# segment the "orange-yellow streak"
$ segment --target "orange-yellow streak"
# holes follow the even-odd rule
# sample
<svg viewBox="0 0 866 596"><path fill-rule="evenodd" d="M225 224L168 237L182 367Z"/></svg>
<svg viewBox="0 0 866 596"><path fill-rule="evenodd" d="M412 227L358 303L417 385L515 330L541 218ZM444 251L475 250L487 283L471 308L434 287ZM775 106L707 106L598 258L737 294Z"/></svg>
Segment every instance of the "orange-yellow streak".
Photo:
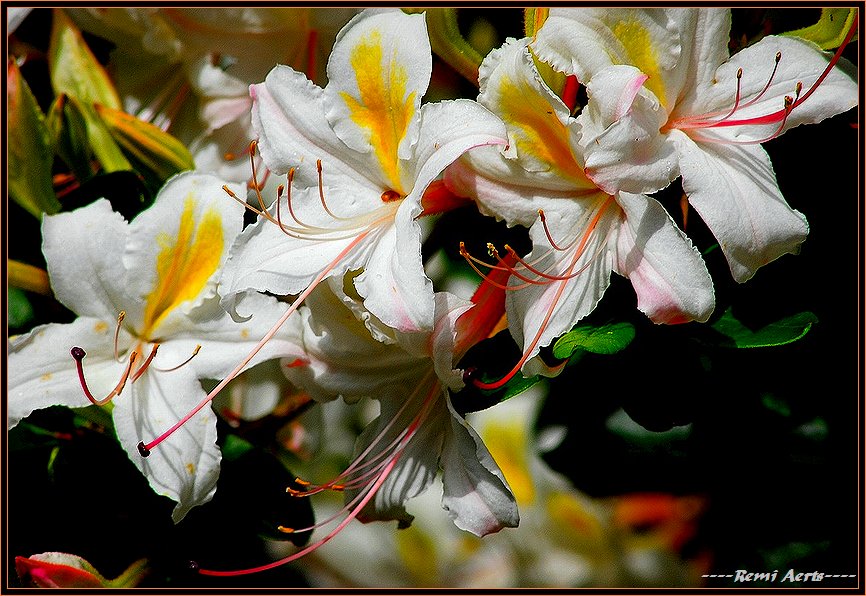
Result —
<svg viewBox="0 0 866 596"><path fill-rule="evenodd" d="M390 188L404 195L399 173L398 148L407 131L415 111L415 92L407 93L408 73L398 61L396 55L391 56L386 67L383 63L383 49L381 43L381 34L374 30L353 49L350 60L352 68L355 72L360 98L356 98L345 92L340 93L350 110L352 121L366 131Z"/></svg>
<svg viewBox="0 0 866 596"><path fill-rule="evenodd" d="M518 154L531 155L549 166L562 177L573 180L580 186L594 187L576 161L569 143L569 132L567 127L557 116L549 102L525 80L521 79L516 81L503 76L499 87L500 97L498 112L512 130Z"/></svg>
<svg viewBox="0 0 866 596"><path fill-rule="evenodd" d="M157 277L155 286L146 299L142 337L150 337L165 317L183 302L193 299L200 294L208 280L218 267L223 250L223 233L222 222L219 212L213 209L205 212L197 224L195 220L195 200L190 196L185 202L177 235L174 239L167 234L158 235L157 240L161 248L156 260Z"/></svg>

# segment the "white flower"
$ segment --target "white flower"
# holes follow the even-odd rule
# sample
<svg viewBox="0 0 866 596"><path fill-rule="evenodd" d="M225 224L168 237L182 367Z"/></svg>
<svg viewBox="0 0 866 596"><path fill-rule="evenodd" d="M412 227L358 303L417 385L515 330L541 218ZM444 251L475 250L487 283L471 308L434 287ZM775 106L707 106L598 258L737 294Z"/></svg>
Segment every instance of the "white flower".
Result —
<svg viewBox="0 0 866 596"><path fill-rule="evenodd" d="M9 358L8 425L10 429L34 410L58 404L73 407L110 403L118 440L155 491L178 502L172 517L178 522L193 506L208 501L213 495L219 471L220 454L216 442L215 414L208 408L202 410L144 460L136 447L143 437L160 433L199 403L204 395L199 379L221 378L236 365L239 351L249 351L286 309L271 298L255 295L249 305L257 315L247 324L236 324L219 306L215 283L231 243L242 227L241 207L226 197L220 180L209 175L187 173L171 178L150 207L128 224L103 198L79 210L43 218L43 248L55 297L80 317L70 324L46 324L12 341ZM257 361L298 352L288 326L258 354Z"/></svg>
<svg viewBox="0 0 866 596"><path fill-rule="evenodd" d="M800 124L815 123L856 106L858 92L852 64L822 51L816 45L797 38L769 36L729 57L730 10L726 9L580 9L552 9L533 46L539 57L565 72L573 73L588 87L590 102L580 119L584 128L581 143L586 149L586 170L590 178L606 191L651 192L662 188L680 175L689 201L719 241L734 278L741 283L752 277L757 269L784 254L797 252L809 231L805 217L787 204L777 185L772 165L761 144Z"/></svg>
<svg viewBox="0 0 866 596"><path fill-rule="evenodd" d="M510 41L487 56L481 67L479 102L504 119L508 129L511 151L504 153L494 148L478 148L447 169L445 181L456 193L475 197L482 212L504 219L510 225L529 225L533 248L530 254L511 265L500 259L490 266L512 270L506 302L510 332L525 353L511 374L523 367L524 374L550 373L535 355L594 309L610 282L611 270L629 278L637 295L639 309L657 323L677 323L691 320L706 321L714 307L712 283L701 256L657 201L646 196L624 192L608 194L585 175L580 125L560 98L543 81L534 64L527 39Z"/></svg>
<svg viewBox="0 0 866 596"><path fill-rule="evenodd" d="M432 328L433 289L422 268L419 216L425 191L447 165L470 148L480 145L505 143L504 127L498 119L476 103L465 99L420 105L431 77L432 57L423 14L408 15L399 10L368 10L354 18L339 34L328 63L328 84L323 90L291 67L277 66L263 83L250 88L254 99L253 119L264 164L276 175L290 174L287 194L240 236L221 282L227 296L222 304L234 314L233 296L253 290L295 295L328 275L342 275L345 271L364 269L353 281L367 308L390 327L404 331Z"/></svg>

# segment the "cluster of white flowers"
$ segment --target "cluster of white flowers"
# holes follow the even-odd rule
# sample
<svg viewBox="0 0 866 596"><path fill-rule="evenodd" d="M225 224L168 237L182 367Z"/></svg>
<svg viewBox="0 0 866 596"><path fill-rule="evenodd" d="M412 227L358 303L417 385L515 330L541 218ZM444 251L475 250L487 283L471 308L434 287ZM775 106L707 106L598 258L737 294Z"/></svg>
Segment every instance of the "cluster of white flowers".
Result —
<svg viewBox="0 0 866 596"><path fill-rule="evenodd" d="M631 280L640 310L656 323L706 322L714 310L713 283L700 253L660 203L650 196L680 178L688 201L715 236L737 282L747 281L759 267L798 249L809 231L805 217L785 203L762 143L797 125L818 122L857 105L857 82L845 60L797 38L769 36L729 57L730 10L713 8L663 9L555 8L531 38L509 39L482 61L477 98L423 103L434 64L424 15L393 9L370 9L353 16L332 43L324 88L291 66L275 65L263 79L229 80L207 53L186 53L184 68L207 97L201 114L212 122L201 145L240 115L240 133L255 136L253 164L280 186L272 195L254 176L251 193L202 156L199 169L169 179L151 207L128 224L104 199L78 210L43 218L43 248L55 297L80 317L71 324L47 324L11 341L8 427L47 405L110 405L119 440L155 491L176 501L175 521L214 495L221 461L211 400L232 378L257 362L280 358L285 376L317 401L375 399L382 409L357 440L354 460L339 477L302 491L340 490L346 506L315 526L338 522L322 539L269 567L313 551L354 519L411 521L404 504L428 489L441 469L442 506L458 528L483 536L519 524L518 499L482 439L452 405L450 393L465 386L458 363L468 349L490 336L503 317L523 354L509 375L482 388L496 388L518 373L557 375L538 353L595 309L615 272ZM423 268L421 217L448 209L458 197L474 201L481 213L530 230L530 254L492 246L487 260L464 254L485 275L471 302L436 288ZM180 8L153 19L121 13L151 48L161 39L170 64L185 41L165 23L192 21ZM262 35L282 52L284 36L242 14L248 33ZM587 101L575 116L574 83L585 86ZM201 18L191 30L201 35L217 24ZM223 379L210 394L202 390L201 379ZM243 209L255 211L256 222L243 228Z"/></svg>

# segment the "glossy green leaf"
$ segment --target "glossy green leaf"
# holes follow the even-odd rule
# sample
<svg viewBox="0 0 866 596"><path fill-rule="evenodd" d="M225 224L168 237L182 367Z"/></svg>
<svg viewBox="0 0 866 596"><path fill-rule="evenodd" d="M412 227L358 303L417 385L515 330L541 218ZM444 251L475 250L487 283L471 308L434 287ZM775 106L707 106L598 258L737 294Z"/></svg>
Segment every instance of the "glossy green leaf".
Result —
<svg viewBox="0 0 866 596"><path fill-rule="evenodd" d="M807 334L813 325L818 319L812 312L804 312L790 316L755 330L748 328L734 316L730 308L717 320L710 327L723 337L715 343L724 347L747 348L755 348L777 346L788 344L798 340Z"/></svg>
<svg viewBox="0 0 866 596"><path fill-rule="evenodd" d="M107 127L113 138L131 160L163 182L178 172L194 169L194 161L188 150L179 140L155 126L119 110L97 105L95 110Z"/></svg>
<svg viewBox="0 0 866 596"><path fill-rule="evenodd" d="M821 16L818 22L811 26L783 33L782 35L802 38L815 43L824 50L834 49L839 47L852 26L856 26L857 9L846 7L823 7L821 11ZM856 32L851 41L857 39Z"/></svg>
<svg viewBox="0 0 866 596"><path fill-rule="evenodd" d="M7 76L8 186L10 196L21 206L36 217L41 217L42 213L54 214L61 209L53 188L52 177L53 155L51 136L43 114L14 60L9 60L7 66Z"/></svg>
<svg viewBox="0 0 866 596"><path fill-rule="evenodd" d="M620 322L597 327L589 326L578 326L558 339L553 347L553 355L560 359L568 359L577 351L586 351L598 354L613 354L626 348L635 336L635 329L633 325L627 322Z"/></svg>

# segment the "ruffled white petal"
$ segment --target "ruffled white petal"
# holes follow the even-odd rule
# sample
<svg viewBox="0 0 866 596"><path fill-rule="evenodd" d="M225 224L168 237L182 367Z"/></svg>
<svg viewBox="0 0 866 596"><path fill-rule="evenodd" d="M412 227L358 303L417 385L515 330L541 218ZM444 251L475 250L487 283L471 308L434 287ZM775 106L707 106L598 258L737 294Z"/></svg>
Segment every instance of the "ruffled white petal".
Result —
<svg viewBox="0 0 866 596"><path fill-rule="evenodd" d="M55 296L68 308L81 316L94 317L107 320L115 319L121 310L126 310L132 316L143 307L140 299L135 299L126 288L126 270L124 266L123 255L128 232L127 223L119 213L114 212L108 200L100 199L87 206L71 212L44 217L42 226L43 250L46 259L48 273Z"/></svg>
<svg viewBox="0 0 866 596"><path fill-rule="evenodd" d="M579 118L582 129L581 143L586 153L586 174L602 189L610 195L622 190L635 193L654 192L665 187L679 175L675 147L659 130L666 120L666 114L653 94L642 87L647 76L633 66L611 66L597 73L588 85L589 103Z"/></svg>
<svg viewBox="0 0 866 596"><path fill-rule="evenodd" d="M496 532L505 527L517 527L519 520L517 504L502 473L478 435L463 418L454 412L450 400L446 397L450 419L450 432L446 433L440 460L443 473L443 495L442 504L457 527L481 537Z"/></svg>
<svg viewBox="0 0 866 596"><path fill-rule="evenodd" d="M71 407L82 407L91 405L80 384L75 363L69 351L76 346L83 348L87 354L83 361L84 372L88 386L96 399L102 399L116 386L122 375L125 365L114 361L114 322L87 317L82 317L69 324L50 324L37 327L30 332L11 341L8 360L7 428L11 428L35 410L55 405L63 405ZM129 345L129 336L121 330L120 343L122 349ZM128 386L121 396L126 400L129 390Z"/></svg>
<svg viewBox="0 0 866 596"><path fill-rule="evenodd" d="M204 408L172 435L153 449L149 457L141 458L137 448L139 441L156 437L179 420L206 395L192 369L185 367L171 372L160 372L150 369L132 386L131 394L115 398L113 414L118 439L136 466L144 475L155 492L177 502L171 516L177 524L192 507L209 501L215 492L221 456L216 443L216 416L210 408Z"/></svg>
<svg viewBox="0 0 866 596"><path fill-rule="evenodd" d="M697 144L684 134L674 130L672 137L677 144L683 181L683 188L693 206L715 236L728 261L734 279L741 283L752 277L758 268L787 253L796 253L808 234L808 225L803 214L791 208L780 193L768 154L758 145Z"/></svg>
<svg viewBox="0 0 866 596"><path fill-rule="evenodd" d="M637 307L656 323L680 323L693 320L705 322L714 310L714 296L712 280L699 252L656 200L645 196L620 193L616 199L625 214L616 233L616 272L630 279L638 298Z"/></svg>

